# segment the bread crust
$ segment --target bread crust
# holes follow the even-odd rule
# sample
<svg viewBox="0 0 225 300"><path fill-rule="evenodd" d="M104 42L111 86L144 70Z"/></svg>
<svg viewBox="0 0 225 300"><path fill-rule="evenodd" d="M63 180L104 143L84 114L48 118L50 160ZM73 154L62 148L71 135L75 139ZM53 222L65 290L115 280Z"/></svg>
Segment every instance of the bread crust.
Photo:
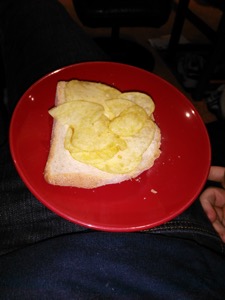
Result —
<svg viewBox="0 0 225 300"><path fill-rule="evenodd" d="M50 149L44 172L44 177L47 182L54 185L67 186L90 189L110 184L120 183L120 182L134 178L153 166L154 162L160 155L161 135L159 127L156 124L156 128L153 140L149 147L144 153L142 157L142 160L136 169L130 173L122 174L116 174L108 173L86 164L73 159L68 150L64 149L64 140L68 127L67 125L63 125L58 121L54 119L53 123L51 140L50 143ZM66 82L62 81L57 84L55 103L56 106L65 102L65 95L64 93Z"/></svg>

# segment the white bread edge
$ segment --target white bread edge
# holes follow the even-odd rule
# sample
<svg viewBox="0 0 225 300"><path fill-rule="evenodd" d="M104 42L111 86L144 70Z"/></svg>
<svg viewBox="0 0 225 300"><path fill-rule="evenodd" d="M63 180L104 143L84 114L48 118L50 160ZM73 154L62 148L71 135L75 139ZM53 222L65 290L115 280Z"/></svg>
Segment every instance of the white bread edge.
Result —
<svg viewBox="0 0 225 300"><path fill-rule="evenodd" d="M67 186L90 189L110 184L119 183L136 177L153 166L155 160L159 157L160 153L161 138L160 129L156 126L155 134L153 140L148 149L144 152L143 157L141 162L135 170L126 174L113 174L102 171L92 166L80 162L73 159L69 153L69 151L64 148L64 139L68 127L55 120L54 119L53 123L49 154L44 171L44 177L47 182L54 185ZM65 98L64 91L66 83L65 81L60 81L57 85L55 104L56 106L65 102Z"/></svg>

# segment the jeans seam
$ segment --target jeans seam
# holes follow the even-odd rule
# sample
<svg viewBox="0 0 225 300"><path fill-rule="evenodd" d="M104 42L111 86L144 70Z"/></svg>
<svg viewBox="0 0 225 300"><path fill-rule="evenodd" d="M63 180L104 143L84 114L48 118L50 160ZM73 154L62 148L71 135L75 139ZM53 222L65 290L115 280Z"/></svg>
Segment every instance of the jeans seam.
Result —
<svg viewBox="0 0 225 300"><path fill-rule="evenodd" d="M220 246L221 252L223 255L225 252L225 244L223 243L218 235L210 230L205 229L201 228L203 227L195 226L191 223L193 222L183 221L183 223L186 223L186 225L177 224L182 222L173 222L175 224L168 224L168 226L163 225L155 228L148 229L141 231L144 233L162 233L163 231L168 232L174 231L187 230L184 232L188 232L188 230L192 230L194 234L195 233L203 234L210 237L218 242ZM192 224L191 226L189 225Z"/></svg>

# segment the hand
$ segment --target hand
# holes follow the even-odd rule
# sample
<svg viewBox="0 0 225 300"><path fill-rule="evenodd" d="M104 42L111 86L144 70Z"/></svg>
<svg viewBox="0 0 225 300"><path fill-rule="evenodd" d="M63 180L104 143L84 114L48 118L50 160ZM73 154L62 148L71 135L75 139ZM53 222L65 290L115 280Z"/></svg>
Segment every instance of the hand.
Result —
<svg viewBox="0 0 225 300"><path fill-rule="evenodd" d="M221 188L213 187L207 188L200 196L200 201L203 208L205 212L212 224L214 228L217 232L221 238L224 243L225 243L225 168L221 167L212 166L210 170L208 179L212 181L220 182L221 184Z"/></svg>

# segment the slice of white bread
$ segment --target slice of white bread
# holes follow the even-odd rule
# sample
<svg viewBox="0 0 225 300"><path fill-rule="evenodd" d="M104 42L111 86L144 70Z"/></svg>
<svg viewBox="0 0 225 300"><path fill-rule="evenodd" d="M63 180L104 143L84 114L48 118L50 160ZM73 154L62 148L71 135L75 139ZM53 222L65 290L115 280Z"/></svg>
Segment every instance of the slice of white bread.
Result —
<svg viewBox="0 0 225 300"><path fill-rule="evenodd" d="M54 118L53 124L49 155L46 164L44 172L44 177L47 182L54 185L76 187L89 189L111 184L119 183L136 177L146 170L152 167L155 160L159 157L160 153L161 136L159 127L155 124L155 130L153 139L146 151L143 153L141 161L135 169L127 173L123 174L108 173L88 164L75 160L71 155L69 151L65 149L64 142L67 130L70 125L65 125ZM57 84L55 103L55 107L66 102L65 94L65 87L68 82L62 81Z"/></svg>

